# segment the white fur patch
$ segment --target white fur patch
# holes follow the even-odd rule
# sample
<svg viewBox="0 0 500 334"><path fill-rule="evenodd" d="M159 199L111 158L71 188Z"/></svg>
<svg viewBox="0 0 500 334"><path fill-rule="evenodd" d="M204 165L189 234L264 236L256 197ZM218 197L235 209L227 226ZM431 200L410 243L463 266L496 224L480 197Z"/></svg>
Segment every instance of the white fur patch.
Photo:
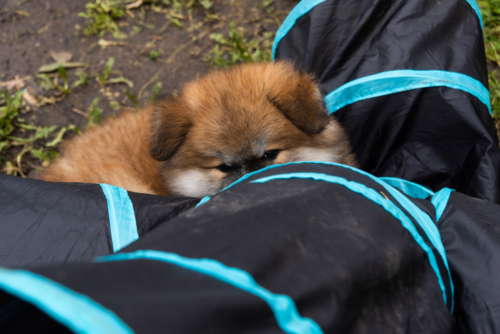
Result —
<svg viewBox="0 0 500 334"><path fill-rule="evenodd" d="M326 149L322 149L310 147L300 147L302 148L291 149L291 156L293 157L293 161L319 161L332 162L336 162L340 160L340 155L336 153L333 149L330 148Z"/></svg>
<svg viewBox="0 0 500 334"><path fill-rule="evenodd" d="M207 195L212 195L217 193L219 186L219 182L213 179L212 178L209 171L203 171L199 169L190 169L186 171L178 174L178 176L171 178L171 186L172 190L179 194L186 196L197 197L203 197Z"/></svg>

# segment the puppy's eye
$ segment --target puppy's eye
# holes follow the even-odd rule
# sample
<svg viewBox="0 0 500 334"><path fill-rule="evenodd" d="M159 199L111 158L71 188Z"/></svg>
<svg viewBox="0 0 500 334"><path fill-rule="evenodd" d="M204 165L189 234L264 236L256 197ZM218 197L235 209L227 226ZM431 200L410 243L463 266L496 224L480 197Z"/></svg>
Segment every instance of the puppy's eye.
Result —
<svg viewBox="0 0 500 334"><path fill-rule="evenodd" d="M232 169L232 167L225 164L222 164L217 167L221 172L226 173L230 172Z"/></svg>
<svg viewBox="0 0 500 334"><path fill-rule="evenodd" d="M270 161L275 160L279 153L279 150L269 150L271 151L266 151L263 156L263 159L266 160Z"/></svg>

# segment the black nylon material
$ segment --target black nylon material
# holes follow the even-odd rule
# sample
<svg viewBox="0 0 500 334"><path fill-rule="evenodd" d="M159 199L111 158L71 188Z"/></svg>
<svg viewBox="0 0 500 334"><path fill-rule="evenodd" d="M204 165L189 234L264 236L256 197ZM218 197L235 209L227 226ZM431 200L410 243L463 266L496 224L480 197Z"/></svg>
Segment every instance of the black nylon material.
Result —
<svg viewBox="0 0 500 334"><path fill-rule="evenodd" d="M500 309L498 305L500 298L500 206L466 196L456 192L452 192L447 205L438 223L443 243L445 247L455 288L455 314L458 321L465 333L474 333L491 334L500 332Z"/></svg>
<svg viewBox="0 0 500 334"><path fill-rule="evenodd" d="M495 139L496 131L485 106L476 97L464 92L445 87L435 87L404 92L356 102L341 109L334 113L348 132L361 168L377 176L391 176L406 179L428 187L434 191L447 187L475 197L488 199L495 202L499 201L500 180L495 166L500 166L500 157Z"/></svg>
<svg viewBox="0 0 500 334"><path fill-rule="evenodd" d="M259 298L216 279L167 263L149 260L134 260L91 264L72 264L61 266L33 269L33 271L90 297L119 316L123 320L137 333L283 333L278 327L271 310L265 302Z"/></svg>
<svg viewBox="0 0 500 334"><path fill-rule="evenodd" d="M61 183L52 183L29 179L23 179L0 174L0 266L14 268L80 261L92 261L95 257L114 253L110 234L108 204L100 184ZM180 213L196 205L200 199L184 197L155 196L145 194L129 193L136 217L138 233L141 235L154 228L156 224L169 221Z"/></svg>
<svg viewBox="0 0 500 334"><path fill-rule="evenodd" d="M29 179L24 179L0 174L0 210L1 214L0 223L0 265L4 267L22 267L53 263L60 263L71 261L91 260L98 256L112 253L108 215L108 209L106 199L99 185L87 184L76 184L52 183Z"/></svg>
<svg viewBox="0 0 500 334"><path fill-rule="evenodd" d="M446 306L434 272L429 264L427 255L393 216L372 201L341 186L320 181L294 179L272 181L262 184L240 183L214 197L208 202L157 228L154 233L147 234L121 252L149 249L171 252L190 258L211 258L231 267L237 267L250 273L260 285L275 293L288 295L293 298L301 315L315 320L326 333L418 333L453 333L453 319ZM351 174L351 179L371 185L374 181L342 167L323 166L314 164L302 164L282 167L265 171L251 177L255 179L268 175L291 172L321 172L334 175Z"/></svg>
<svg viewBox="0 0 500 334"><path fill-rule="evenodd" d="M200 200L199 198L195 198L175 196L158 196L147 194L128 192L129 197L132 202L136 219L138 223L138 233L141 235L151 230L159 223L164 223L174 218L181 213L195 206Z"/></svg>
<svg viewBox="0 0 500 334"><path fill-rule="evenodd" d="M49 317L34 306L30 304L1 291L0 294L0 329L2 334L30 334L34 333L41 334L65 334L72 333L69 329Z"/></svg>
<svg viewBox="0 0 500 334"><path fill-rule="evenodd" d="M453 192L438 225L455 287L455 313L450 314L427 254L395 217L373 201L338 184L308 179L275 180L260 184L248 182L277 173L314 172L337 176L366 185L409 215L409 209L401 206L383 187L367 177L346 168L316 164L300 164L265 170L217 195L198 208L193 208L199 199L130 194L141 238L124 249L122 253L148 249L175 253L190 258L208 258L245 271L271 293L290 295L302 317L310 317L327 333L457 333L492 334L500 331L500 221L500 206ZM95 256L112 253L106 198L99 185L45 183L0 175L0 265L10 267L32 267L32 271L86 295L114 312L138 333L282 333L268 305L261 299L211 277L164 262L148 260L91 263ZM277 46L277 59L292 59L297 66L317 74L325 94L352 80L390 70L437 70L463 73L487 86L487 74L482 35L477 14L466 1L354 0L339 1L327 0L302 16ZM500 159L497 134L486 106L474 96L458 89L435 87L408 91L360 101L344 107L334 113L346 130L362 168L375 175L401 177L436 190L446 186L472 196L500 203ZM0 291L0 333L64 333L67 329L26 303ZM451 298L451 288L444 262L414 218L409 216L425 243L431 248L444 284L448 302ZM429 200L410 200L435 222L435 211Z"/></svg>
<svg viewBox="0 0 500 334"><path fill-rule="evenodd" d="M386 71L410 69L415 70L443 70L461 73L480 81L487 88L488 81L482 32L477 14L466 0L443 1L423 0L418 2L407 0L348 0L344 1L328 0L315 6L311 11L299 18L293 27L279 43L276 52L276 59L290 59L303 69L314 72L319 79L326 94L352 80Z"/></svg>
<svg viewBox="0 0 500 334"><path fill-rule="evenodd" d="M127 247L122 252L150 249L176 253L189 258L210 258L249 272L260 285L274 293L288 295L294 300L300 314L317 322L326 333L495 333L495 320L500 316L493 306L496 300L496 278L500 276L490 265L495 264L494 251L499 246L494 225L500 213L500 206L454 193L440 220L440 227L455 285L455 317L449 313L427 255L395 218L374 202L339 185L306 179L276 180L260 184L248 182L270 175L295 172L312 172L338 176L365 185L390 200L407 213L384 188L369 178L344 167L318 164L295 164L271 169L259 173L223 192L196 209L188 210L167 223L154 222L155 228ZM33 271L88 296L114 312L138 333L155 333L159 331L190 333L206 332L221 333L244 332L274 333L279 331L269 308L262 300L209 277L161 261L135 260L116 262L71 264L34 268ZM31 318L42 329L62 329L29 306L0 294L0 307L4 322L0 321L0 331L22 329ZM411 200L434 220L433 208L428 200ZM447 274L438 254L434 251L442 277L448 291ZM414 221L415 225L427 244L432 247L427 237ZM12 315L12 302L22 306ZM178 203L186 203L187 199L178 199ZM153 198L142 197L145 203ZM7 178L22 182L27 180Z"/></svg>
<svg viewBox="0 0 500 334"><path fill-rule="evenodd" d="M477 14L467 1L350 0L344 1L329 0L318 4L300 18L277 45L276 60L293 60L298 67L317 74L325 95L353 80L382 72L396 70L435 70L461 73L479 81L487 88L488 84L482 32ZM447 187L478 198L500 203L500 155L496 130L486 106L470 93L455 89L441 87L413 90L360 101L344 107L333 113L345 128L362 169L375 175L400 177L429 187L435 191Z"/></svg>

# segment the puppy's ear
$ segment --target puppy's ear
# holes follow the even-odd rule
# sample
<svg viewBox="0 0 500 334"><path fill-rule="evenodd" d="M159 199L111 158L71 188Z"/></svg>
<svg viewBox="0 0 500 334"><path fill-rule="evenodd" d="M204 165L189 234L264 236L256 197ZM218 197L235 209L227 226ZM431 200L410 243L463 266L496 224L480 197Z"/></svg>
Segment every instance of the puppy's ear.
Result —
<svg viewBox="0 0 500 334"><path fill-rule="evenodd" d="M324 106L324 103L318 87L311 76L303 72L295 74L299 77L293 78L292 82L284 82L272 89L272 93L268 94L268 100L292 122L296 126L305 133L312 134L321 132L328 124L330 119Z"/></svg>
<svg viewBox="0 0 500 334"><path fill-rule="evenodd" d="M189 109L180 98L171 98L161 103L156 106L153 115L153 131L151 139L151 155L156 159L160 161L166 161L176 152L184 141L186 136L192 127L192 123L188 115Z"/></svg>

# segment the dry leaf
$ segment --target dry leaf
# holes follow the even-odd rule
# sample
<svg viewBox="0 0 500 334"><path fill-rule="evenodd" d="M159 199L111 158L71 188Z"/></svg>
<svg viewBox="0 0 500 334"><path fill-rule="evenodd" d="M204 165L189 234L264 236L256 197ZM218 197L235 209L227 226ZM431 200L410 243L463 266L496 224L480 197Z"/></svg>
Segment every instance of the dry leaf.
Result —
<svg viewBox="0 0 500 334"><path fill-rule="evenodd" d="M56 96L51 96L47 98L48 97L40 96L40 103L42 106L48 104L54 104L61 101L65 98L65 95L59 98L54 97Z"/></svg>
<svg viewBox="0 0 500 334"><path fill-rule="evenodd" d="M84 116L88 118L89 117L89 113L85 112L82 111L76 108L75 108L70 109L74 112Z"/></svg>
<svg viewBox="0 0 500 334"><path fill-rule="evenodd" d="M38 102L37 102L36 98L32 95L30 93L28 90L25 90L22 95L23 99L31 105L35 107L36 107Z"/></svg>
<svg viewBox="0 0 500 334"><path fill-rule="evenodd" d="M25 84L24 80L18 77L18 75L16 75L15 79L5 82L0 82L0 87L5 87L10 90L10 89L17 88L18 90L24 87L25 85Z"/></svg>
<svg viewBox="0 0 500 334"><path fill-rule="evenodd" d="M72 59L73 55L72 53L66 52L59 52L51 51L49 52L54 61L62 63L64 63L68 62Z"/></svg>
<svg viewBox="0 0 500 334"><path fill-rule="evenodd" d="M133 12L128 9L126 9L126 13L133 19L135 19L135 14L134 16Z"/></svg>
<svg viewBox="0 0 500 334"><path fill-rule="evenodd" d="M61 67L66 68L85 67L88 65L87 64L79 62L66 62L62 63L60 62L56 62L54 63L42 66L38 71L39 73L43 73L52 72L57 70Z"/></svg>
<svg viewBox="0 0 500 334"><path fill-rule="evenodd" d="M49 30L47 29L51 26L53 22L50 22L42 28L37 31L37 34L40 34L47 30Z"/></svg>
<svg viewBox="0 0 500 334"><path fill-rule="evenodd" d="M138 0L134 2L127 5L126 8L127 9L137 8L138 7L142 5L143 4L143 0Z"/></svg>
<svg viewBox="0 0 500 334"><path fill-rule="evenodd" d="M27 16L29 17L30 15L31 14L25 11L19 10L15 10L14 12L20 15Z"/></svg>
<svg viewBox="0 0 500 334"><path fill-rule="evenodd" d="M99 45L104 49L108 46L125 46L129 44L125 42L115 41L109 41L102 39L101 38L98 42L98 46Z"/></svg>

